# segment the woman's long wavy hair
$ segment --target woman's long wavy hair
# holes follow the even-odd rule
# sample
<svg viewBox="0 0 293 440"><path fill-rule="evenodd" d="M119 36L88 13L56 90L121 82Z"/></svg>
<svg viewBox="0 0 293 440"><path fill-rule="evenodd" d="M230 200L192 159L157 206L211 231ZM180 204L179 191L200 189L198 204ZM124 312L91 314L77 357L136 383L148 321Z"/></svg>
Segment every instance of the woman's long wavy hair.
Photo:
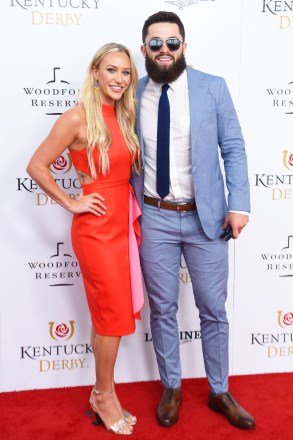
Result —
<svg viewBox="0 0 293 440"><path fill-rule="evenodd" d="M129 57L130 63L130 82L129 86L122 96L120 100L115 101L115 107L118 123L123 134L132 157L132 167L138 174L141 168L140 153L140 147L138 139L135 133L135 107L136 101L135 97L138 78L137 70L130 52L125 46L115 43L110 43L101 47L95 54L87 70L86 78L81 88L79 102L83 107L86 113L87 133L87 156L92 178L96 180L97 174L93 153L95 148L98 148L100 154L98 168L100 172L105 175L110 167L108 154L111 144L111 137L108 129L105 123L102 112L102 105L99 93L95 93L95 89L94 66L98 69L103 58L110 53L123 52Z"/></svg>

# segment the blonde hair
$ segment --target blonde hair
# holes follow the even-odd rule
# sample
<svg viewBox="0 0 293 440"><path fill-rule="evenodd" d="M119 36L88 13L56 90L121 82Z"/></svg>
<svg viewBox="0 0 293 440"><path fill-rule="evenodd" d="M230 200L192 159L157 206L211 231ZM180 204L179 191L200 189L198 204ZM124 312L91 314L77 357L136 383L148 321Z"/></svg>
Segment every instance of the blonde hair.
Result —
<svg viewBox="0 0 293 440"><path fill-rule="evenodd" d="M109 43L101 47L95 54L87 70L86 78L81 88L79 102L84 108L86 115L88 145L87 146L87 154L88 162L92 178L96 179L97 173L93 155L94 149L98 148L100 154L99 159L99 170L102 174L106 174L110 167L108 154L111 144L111 137L108 129L105 123L102 112L102 105L99 93L95 93L95 89L94 66L98 69L103 58L110 53L121 52L125 53L129 57L130 63L130 82L129 86L122 96L120 100L115 101L115 107L118 123L125 139L132 158L132 167L134 171L139 172L141 167L140 156L140 147L138 139L135 133L135 105L136 103L135 96L138 78L137 70L129 50L125 46L115 43Z"/></svg>

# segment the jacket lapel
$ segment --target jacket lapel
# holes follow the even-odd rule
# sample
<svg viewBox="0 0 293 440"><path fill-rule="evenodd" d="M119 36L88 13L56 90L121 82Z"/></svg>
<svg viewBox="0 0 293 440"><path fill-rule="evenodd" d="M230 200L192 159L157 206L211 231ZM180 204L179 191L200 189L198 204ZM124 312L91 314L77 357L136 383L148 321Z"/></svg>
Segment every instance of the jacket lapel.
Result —
<svg viewBox="0 0 293 440"><path fill-rule="evenodd" d="M195 151L196 145L196 139L199 132L200 125L203 117L203 112L207 94L207 87L203 84L200 72L190 68L191 67L187 67L188 88L189 94L190 116L191 142L192 152ZM196 158L192 155L193 159Z"/></svg>

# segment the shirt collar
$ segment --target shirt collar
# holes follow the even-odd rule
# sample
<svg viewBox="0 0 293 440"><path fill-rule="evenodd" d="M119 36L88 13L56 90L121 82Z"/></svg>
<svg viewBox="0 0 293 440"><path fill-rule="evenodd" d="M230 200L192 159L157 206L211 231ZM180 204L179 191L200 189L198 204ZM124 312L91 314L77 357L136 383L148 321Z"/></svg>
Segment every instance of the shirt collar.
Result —
<svg viewBox="0 0 293 440"><path fill-rule="evenodd" d="M187 75L186 68L181 75L174 81L170 83L169 84L171 90L176 91L178 90L183 83L187 81ZM161 94L161 90L163 83L158 83L149 78L149 83L157 95L159 95Z"/></svg>

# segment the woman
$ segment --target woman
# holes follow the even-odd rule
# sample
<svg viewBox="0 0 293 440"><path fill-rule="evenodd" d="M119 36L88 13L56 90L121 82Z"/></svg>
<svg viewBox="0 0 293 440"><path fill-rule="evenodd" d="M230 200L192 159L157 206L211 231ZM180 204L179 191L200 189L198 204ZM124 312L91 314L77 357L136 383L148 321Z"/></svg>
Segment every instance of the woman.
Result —
<svg viewBox="0 0 293 440"><path fill-rule="evenodd" d="M90 404L96 415L96 424L103 422L107 429L117 434L132 434L136 418L122 408L115 391L114 382L114 368L121 336L133 333L135 329L135 318L139 318L139 312L143 303L141 279L139 268L137 244L135 240L135 233L139 235L138 217L140 212L129 183L131 170L140 171L140 147L134 131L135 115L135 103L134 99L137 82L137 72L129 50L120 44L109 43L99 49L90 63L84 83L81 89L79 104L59 117L48 136L41 144L32 157L27 168L27 172L49 196L66 209L73 213L72 232L72 244L80 265L93 326L91 338L95 359L96 383L90 397ZM64 191L60 189L51 175L48 168L62 153L68 147L83 190L77 200L72 200Z"/></svg>

